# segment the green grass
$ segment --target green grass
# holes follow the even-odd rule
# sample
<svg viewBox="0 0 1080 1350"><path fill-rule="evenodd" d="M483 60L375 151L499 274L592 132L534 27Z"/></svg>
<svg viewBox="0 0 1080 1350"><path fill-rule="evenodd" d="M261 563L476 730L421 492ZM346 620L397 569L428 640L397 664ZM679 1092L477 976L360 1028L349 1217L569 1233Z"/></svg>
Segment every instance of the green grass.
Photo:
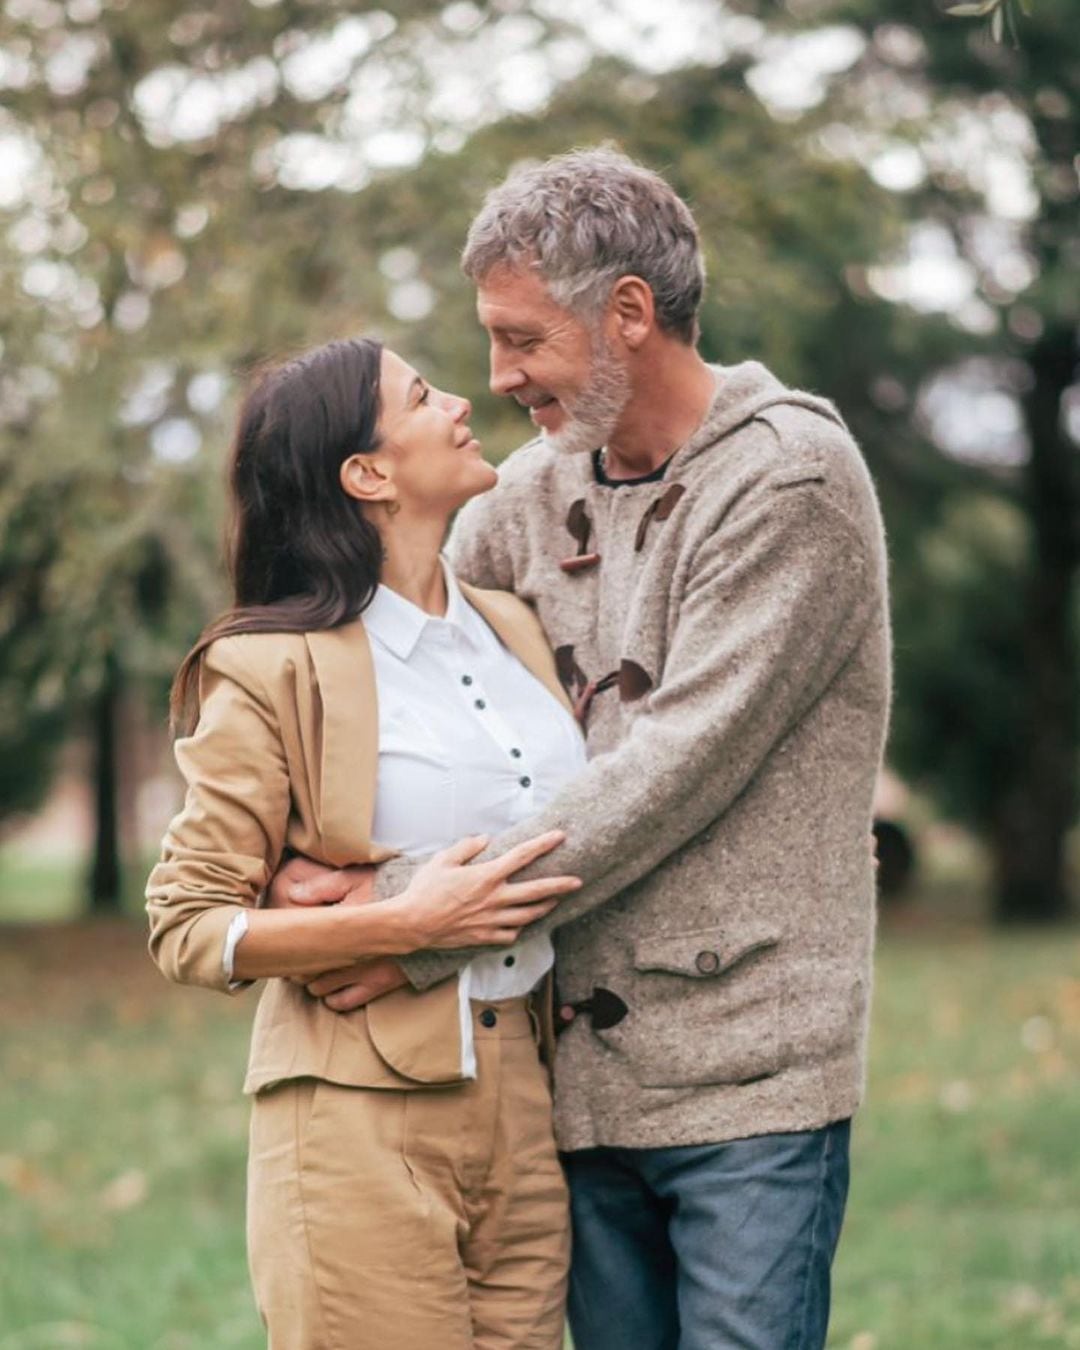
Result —
<svg viewBox="0 0 1080 1350"><path fill-rule="evenodd" d="M38 855L28 856L11 847L0 849L0 922L23 923L51 923L81 917L86 906L87 874L68 857L49 859ZM155 854L123 867L121 911L133 916L142 915L146 878L157 859Z"/></svg>
<svg viewBox="0 0 1080 1350"><path fill-rule="evenodd" d="M831 1344L866 1350L973 1350L1080 1345L1080 934L942 936L928 934L886 937L879 954L869 1101L857 1127L850 1210L836 1269L836 1297Z"/></svg>
<svg viewBox="0 0 1080 1350"><path fill-rule="evenodd" d="M0 1251L0 1350L254 1350L264 1344L248 1291L243 1248L243 1167L247 1110L238 1092L252 1002L168 987L148 964L139 927L122 923L0 929ZM1017 1350L1080 1345L1080 935L1060 932L1034 936L943 933L934 929L885 934L879 955L870 1099L856 1126L851 1204L837 1266L831 1346L863 1350Z"/></svg>

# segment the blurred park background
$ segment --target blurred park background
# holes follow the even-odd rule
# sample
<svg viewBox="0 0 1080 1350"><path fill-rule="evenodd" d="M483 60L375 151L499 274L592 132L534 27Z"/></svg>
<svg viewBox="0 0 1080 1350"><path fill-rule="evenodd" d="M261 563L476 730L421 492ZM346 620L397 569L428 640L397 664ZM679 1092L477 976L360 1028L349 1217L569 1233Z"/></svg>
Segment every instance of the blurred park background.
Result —
<svg viewBox="0 0 1080 1350"><path fill-rule="evenodd" d="M238 1085L252 1003L167 988L143 956L141 882L177 797L164 719L168 682L183 652L226 595L219 560L223 455L243 373L262 360L338 335L375 331L440 385L473 398L475 427L495 460L530 434L521 410L487 395L485 342L456 260L471 212L514 162L608 139L665 174L696 211L710 268L701 347L710 360L762 359L783 379L836 400L864 449L884 504L892 565L898 691L880 812L888 821L870 1101L857 1129L855 1187L839 1264L832 1345L858 1350L1003 1350L1080 1344L1080 986L1076 570L1080 545L1080 194L1080 13L1075 0L980 0L948 15L945 0L497 0L389 0L375 8L334 0L0 0L0 1105L0 1350L212 1350L261 1344L243 1270L242 1207L245 1112Z"/></svg>

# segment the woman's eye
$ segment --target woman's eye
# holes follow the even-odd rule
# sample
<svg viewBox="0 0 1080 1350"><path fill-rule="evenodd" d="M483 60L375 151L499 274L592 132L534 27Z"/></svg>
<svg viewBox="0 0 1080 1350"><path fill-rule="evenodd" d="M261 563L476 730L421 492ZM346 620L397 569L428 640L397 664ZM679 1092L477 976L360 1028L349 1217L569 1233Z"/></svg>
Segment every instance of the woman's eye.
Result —
<svg viewBox="0 0 1080 1350"><path fill-rule="evenodd" d="M418 398L418 404L424 404L428 402L431 390L429 386L425 386Z"/></svg>

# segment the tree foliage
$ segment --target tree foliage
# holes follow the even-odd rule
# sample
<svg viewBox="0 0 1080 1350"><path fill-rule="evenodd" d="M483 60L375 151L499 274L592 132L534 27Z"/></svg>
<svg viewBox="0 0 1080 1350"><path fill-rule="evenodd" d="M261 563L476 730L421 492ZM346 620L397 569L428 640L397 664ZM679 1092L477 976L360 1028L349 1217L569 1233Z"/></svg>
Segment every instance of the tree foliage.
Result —
<svg viewBox="0 0 1080 1350"><path fill-rule="evenodd" d="M1002 915L1059 915L1067 905L1063 838L1076 813L1076 658L1077 462L1065 415L1075 391L1076 145L1080 43L1069 0L1040 0L1012 42L922 0L790 0L784 7L744 0L725 13L734 35L712 63L660 75L587 50L587 34L530 6L401 0L361 14L338 0L223 0L212 9L166 0L8 0L0 26L0 147L24 164L18 192L0 177L0 634L0 758L14 751L27 771L0 783L0 812L46 780L48 753L70 709L95 709L110 678L162 682L220 597L218 471L237 377L264 357L346 332L377 331L445 386L476 394L476 423L496 457L529 433L516 408L483 392L484 342L456 262L467 223L485 191L515 160L610 138L665 173L694 206L706 243L711 281L703 316L703 350L724 363L757 356L784 378L835 398L864 446L884 498L893 562L899 677L893 757L908 776L994 844ZM513 63L525 53L556 77L577 70L540 109L514 112ZM849 57L808 82L807 63L825 38Z"/></svg>

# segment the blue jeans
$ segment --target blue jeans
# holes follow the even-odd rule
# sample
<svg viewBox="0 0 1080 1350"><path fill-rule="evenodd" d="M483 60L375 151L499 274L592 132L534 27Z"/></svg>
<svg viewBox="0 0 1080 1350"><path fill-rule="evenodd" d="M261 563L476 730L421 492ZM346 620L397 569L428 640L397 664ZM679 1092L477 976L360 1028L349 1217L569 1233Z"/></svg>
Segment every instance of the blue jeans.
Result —
<svg viewBox="0 0 1080 1350"><path fill-rule="evenodd" d="M848 1188L850 1122L845 1120L815 1131L761 1136L717 1145L645 1149L597 1148L562 1155L570 1187L573 1231L569 1315L575 1350L820 1350L825 1345L830 1303L830 1270L841 1227Z"/></svg>

